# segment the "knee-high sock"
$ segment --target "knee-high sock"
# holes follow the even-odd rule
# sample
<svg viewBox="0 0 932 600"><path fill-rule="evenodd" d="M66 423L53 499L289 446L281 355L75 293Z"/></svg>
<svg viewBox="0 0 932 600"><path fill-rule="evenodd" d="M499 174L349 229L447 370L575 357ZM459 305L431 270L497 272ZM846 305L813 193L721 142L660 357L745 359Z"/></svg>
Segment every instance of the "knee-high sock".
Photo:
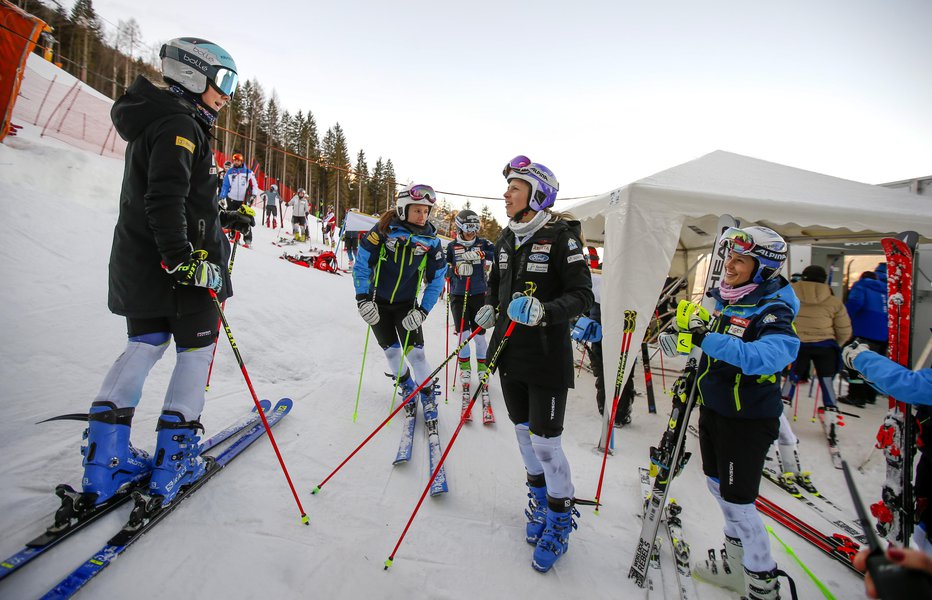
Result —
<svg viewBox="0 0 932 600"><path fill-rule="evenodd" d="M529 431L528 423L515 424L515 430L520 452L528 474L534 476L544 474L544 469L539 460L534 452Z"/></svg>
<svg viewBox="0 0 932 600"><path fill-rule="evenodd" d="M117 408L136 407L140 400L144 383L151 369L162 356L169 344L170 333L164 332L128 338L127 347L110 368L94 401L99 402L110 402Z"/></svg>
<svg viewBox="0 0 932 600"><path fill-rule="evenodd" d="M458 354L458 359L466 359L470 358L470 349L469 344L462 347ZM458 343L461 344L468 338L471 333L471 331L463 329L460 333L458 337Z"/></svg>
<svg viewBox="0 0 932 600"><path fill-rule="evenodd" d="M768 571L776 567L776 562L771 553L769 539L764 525L756 509L754 504L735 504L723 499L720 492L719 482L712 478L707 478L707 487L720 505L724 516L725 522L724 532L727 536L740 539L744 550L743 566L749 570L755 572Z"/></svg>
<svg viewBox="0 0 932 600"><path fill-rule="evenodd" d="M802 473L797 449L798 439L793 432L788 419L785 414L781 414L779 433L777 441L782 472Z"/></svg>
<svg viewBox="0 0 932 600"><path fill-rule="evenodd" d="M416 384L420 384L426 380L431 373L431 369L427 361L423 346L413 346L407 355L407 361L411 368ZM428 386L425 386L425 389L432 389Z"/></svg>
<svg viewBox="0 0 932 600"><path fill-rule="evenodd" d="M780 422L778 440L779 445L795 445L798 441L798 439L793 432L788 419L785 414L780 414Z"/></svg>
<svg viewBox="0 0 932 600"><path fill-rule="evenodd" d="M476 353L477 359L485 359L487 355L488 343L485 335L478 335L473 338L476 345Z"/></svg>
<svg viewBox="0 0 932 600"><path fill-rule="evenodd" d="M393 378L399 375L399 371L401 371L400 375L402 379L406 372L402 366L403 359L403 355L400 344L395 344L383 349L386 359L388 363L389 373Z"/></svg>
<svg viewBox="0 0 932 600"><path fill-rule="evenodd" d="M574 497L574 487L572 483L570 466L561 445L561 436L550 438L545 438L531 433L531 441L534 453L542 465L547 483L548 495L554 498L566 499Z"/></svg>
<svg viewBox="0 0 932 600"><path fill-rule="evenodd" d="M175 367L168 387L163 405L163 411L174 411L182 414L186 421L196 420L202 412L205 400L205 388L209 369L213 356L213 350L215 343L202 348L178 349Z"/></svg>

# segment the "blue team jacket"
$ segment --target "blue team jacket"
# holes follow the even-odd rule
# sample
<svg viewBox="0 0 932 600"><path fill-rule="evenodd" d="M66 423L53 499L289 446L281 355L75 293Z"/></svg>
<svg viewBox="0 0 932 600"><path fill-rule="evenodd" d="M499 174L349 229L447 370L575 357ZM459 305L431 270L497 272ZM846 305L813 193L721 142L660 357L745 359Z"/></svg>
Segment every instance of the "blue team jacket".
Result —
<svg viewBox="0 0 932 600"><path fill-rule="evenodd" d="M756 290L733 304L724 305L717 289L712 292L721 313L713 327L713 332L706 335L702 343L703 356L700 361L698 384L701 404L725 417L755 419L779 417L784 408L776 375L796 358L800 343L792 325L799 308L799 301L788 281L782 277L762 283Z"/></svg>
<svg viewBox="0 0 932 600"><path fill-rule="evenodd" d="M851 287L845 307L850 317L854 336L884 342L888 340L887 300L887 282L874 279L860 279Z"/></svg>
<svg viewBox="0 0 932 600"><path fill-rule="evenodd" d="M390 222L387 233L380 232L377 225L361 238L357 259L352 270L357 299L372 298L381 303L415 303L415 296L418 286L418 275L423 263L423 278L426 283L419 306L428 313L435 304L444 286L444 276L447 268L442 247L434 226L428 222L421 233L416 233L406 227L406 223L395 218ZM378 280L373 291L377 271Z"/></svg>
<svg viewBox="0 0 932 600"><path fill-rule="evenodd" d="M466 292L466 281L470 278L469 289L470 296L485 295L488 289L485 271L485 262L494 260L494 246L489 240L476 237L472 245L467 245L457 240L451 241L447 246L446 259L451 271L450 278L452 295L464 296ZM462 262L461 255L468 251L478 251L484 256L479 262L473 261L474 268L473 273L469 278L456 275L452 268L457 262Z"/></svg>

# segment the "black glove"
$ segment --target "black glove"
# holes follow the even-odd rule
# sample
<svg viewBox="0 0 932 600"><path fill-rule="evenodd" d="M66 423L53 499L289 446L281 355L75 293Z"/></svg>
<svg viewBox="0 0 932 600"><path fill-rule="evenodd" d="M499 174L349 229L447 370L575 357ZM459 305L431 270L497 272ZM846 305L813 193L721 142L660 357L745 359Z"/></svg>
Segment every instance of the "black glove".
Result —
<svg viewBox="0 0 932 600"><path fill-rule="evenodd" d="M207 288L219 293L223 285L223 276L222 271L218 265L207 261L207 252L203 250L198 250L191 253L190 257L171 268L162 263L162 267L180 284Z"/></svg>
<svg viewBox="0 0 932 600"><path fill-rule="evenodd" d="M220 211L219 216L221 226L226 229L231 229L239 232L243 234L247 233L251 227L255 226L255 212L250 206L242 205L237 211Z"/></svg>

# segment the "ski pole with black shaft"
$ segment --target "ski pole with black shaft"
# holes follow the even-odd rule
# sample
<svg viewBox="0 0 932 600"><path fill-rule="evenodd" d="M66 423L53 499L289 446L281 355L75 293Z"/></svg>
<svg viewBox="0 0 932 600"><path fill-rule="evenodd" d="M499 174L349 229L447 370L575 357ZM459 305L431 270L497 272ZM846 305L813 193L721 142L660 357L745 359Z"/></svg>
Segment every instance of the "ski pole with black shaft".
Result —
<svg viewBox="0 0 932 600"><path fill-rule="evenodd" d="M656 406L653 386L652 381L652 374L650 364L650 359L648 346L646 342L642 342L641 346L642 358L642 367L644 372L646 392L647 393L648 409L650 414L656 414L657 410Z"/></svg>
<svg viewBox="0 0 932 600"><path fill-rule="evenodd" d="M453 357L457 356L460 349L482 330L478 328L451 353L447 356L445 360L400 403L353 451L322 481L312 490L311 494L317 494L321 489L352 457L376 435L392 418L396 414L427 385L431 384L434 378L449 362Z"/></svg>
<svg viewBox="0 0 932 600"><path fill-rule="evenodd" d="M460 321L459 333L457 334L460 338L462 335L468 303L470 287L471 277L466 277L465 292L463 302L463 308ZM456 391L456 381L459 364L459 360L457 360L455 365L454 372L453 391Z"/></svg>
<svg viewBox="0 0 932 600"><path fill-rule="evenodd" d="M662 389L666 393L665 375L664 362L664 353L659 351L661 369ZM660 324L660 320L659 311L655 310L654 316L655 322L657 326L659 331Z"/></svg>
<svg viewBox="0 0 932 600"><path fill-rule="evenodd" d="M388 559L384 563L385 570L392 566L394 558L406 535L416 515L445 461L466 421L466 415L470 412L486 383L497 367L497 359L507 343L517 323L511 320L500 343L494 353L483 376L480 380L480 384L473 394L466 411L462 414L456 429L446 447L417 503Z"/></svg>
<svg viewBox="0 0 932 600"><path fill-rule="evenodd" d="M865 564L870 575L878 596L886 599L905 600L909 598L932 598L932 578L926 573L917 569L910 569L893 563L886 557L884 548L873 527L846 461L842 460L842 471L860 522L868 541L869 554L866 559Z"/></svg>
<svg viewBox="0 0 932 600"><path fill-rule="evenodd" d="M602 486L610 441L612 437L616 413L624 382L625 368L636 323L637 312L632 310L624 310L623 333L621 343L620 354L610 417L607 423L607 430L603 441L604 445L603 457L597 489L595 496L595 513L598 514Z"/></svg>
<svg viewBox="0 0 932 600"><path fill-rule="evenodd" d="M215 303L226 334L243 375L271 444L277 457L300 512L300 519L303 524L309 525L309 519L301 503L279 449L251 381L220 302L215 291L211 289L209 291Z"/></svg>
<svg viewBox="0 0 932 600"><path fill-rule="evenodd" d="M228 274L232 276L234 260L237 248L239 244L240 233L236 230L234 240L234 244L228 268ZM212 371L217 349L219 345L215 343L212 353L211 361L208 372L207 381L205 387L205 392L209 390ZM222 321L218 318L217 330L219 331ZM225 309L225 300L221 305L221 309Z"/></svg>

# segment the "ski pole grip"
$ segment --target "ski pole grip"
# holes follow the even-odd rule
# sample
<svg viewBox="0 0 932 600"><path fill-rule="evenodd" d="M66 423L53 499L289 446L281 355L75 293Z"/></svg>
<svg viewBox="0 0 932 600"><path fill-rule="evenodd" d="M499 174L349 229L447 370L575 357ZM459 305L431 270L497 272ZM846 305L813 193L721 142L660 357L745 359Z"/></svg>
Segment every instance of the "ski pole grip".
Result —
<svg viewBox="0 0 932 600"><path fill-rule="evenodd" d="M878 551L867 558L867 567L879 597L888 600L904 600L916 598L932 598L932 575L920 570L908 568L891 563L882 551Z"/></svg>

